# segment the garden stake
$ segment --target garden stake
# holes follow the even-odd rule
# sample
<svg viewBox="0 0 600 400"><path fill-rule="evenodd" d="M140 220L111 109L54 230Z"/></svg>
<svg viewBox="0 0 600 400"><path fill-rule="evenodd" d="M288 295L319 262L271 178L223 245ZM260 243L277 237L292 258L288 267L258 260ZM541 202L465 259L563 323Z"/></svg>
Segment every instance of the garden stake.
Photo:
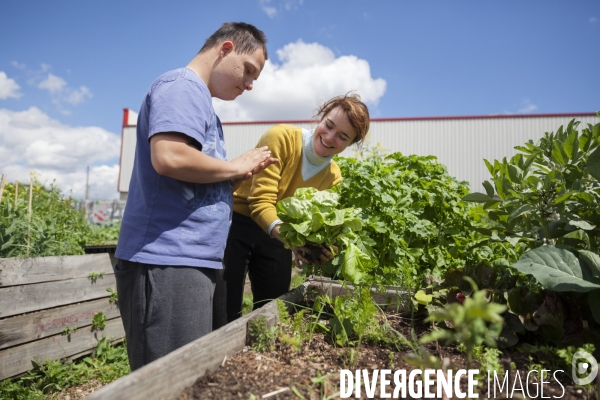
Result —
<svg viewBox="0 0 600 400"><path fill-rule="evenodd" d="M33 180L31 177L30 179L29 195L28 214L28 228L27 249L27 256L29 256L30 244L30 227L31 223L32 207L32 196Z"/></svg>
<svg viewBox="0 0 600 400"><path fill-rule="evenodd" d="M2 174L1 180L0 183L0 201L1 201L3 196L3 192L6 180L6 174Z"/></svg>

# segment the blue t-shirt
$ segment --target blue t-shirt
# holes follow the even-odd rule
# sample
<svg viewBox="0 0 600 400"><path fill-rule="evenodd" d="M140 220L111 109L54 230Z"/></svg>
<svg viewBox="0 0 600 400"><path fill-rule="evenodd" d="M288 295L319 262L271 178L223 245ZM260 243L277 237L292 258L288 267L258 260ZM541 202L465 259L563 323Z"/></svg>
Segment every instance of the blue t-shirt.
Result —
<svg viewBox="0 0 600 400"><path fill-rule="evenodd" d="M212 97L205 83L191 70L184 68L164 73L152 84L141 106L137 126L137 141L134 165L126 207L119 236L116 258L150 264L203 267L220 269L232 214L232 188L229 181L207 184L198 184L181 181L158 174L152 166L149 139L155 134L163 132L180 132L193 139L193 144L204 153L215 158L225 160L226 154L221 123L212 106Z"/></svg>

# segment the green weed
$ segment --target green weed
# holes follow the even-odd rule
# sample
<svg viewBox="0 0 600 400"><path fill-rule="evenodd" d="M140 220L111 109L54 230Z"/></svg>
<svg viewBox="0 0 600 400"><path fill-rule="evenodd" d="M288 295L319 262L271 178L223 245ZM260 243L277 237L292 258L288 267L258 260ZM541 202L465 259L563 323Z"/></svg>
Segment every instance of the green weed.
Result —
<svg viewBox="0 0 600 400"><path fill-rule="evenodd" d="M103 338L98 343L98 348L92 355L70 362L55 361L47 360L43 362L32 361L34 368L23 377L16 379L6 379L0 382L0 392L3 398L15 400L41 400L49 397L53 394L73 386L80 385L92 379L96 379L107 383L126 375L130 372L125 343L112 346L107 339Z"/></svg>
<svg viewBox="0 0 600 400"><path fill-rule="evenodd" d="M102 330L105 328L107 320L106 316L102 311L98 311L100 312L95 313L92 321L91 330L94 331Z"/></svg>
<svg viewBox="0 0 600 400"><path fill-rule="evenodd" d="M249 327L249 335L253 342L251 346L255 351L262 352L266 352L270 351L274 348L275 334L275 328L269 328L266 323L266 318L263 316L259 316L254 320L250 322Z"/></svg>

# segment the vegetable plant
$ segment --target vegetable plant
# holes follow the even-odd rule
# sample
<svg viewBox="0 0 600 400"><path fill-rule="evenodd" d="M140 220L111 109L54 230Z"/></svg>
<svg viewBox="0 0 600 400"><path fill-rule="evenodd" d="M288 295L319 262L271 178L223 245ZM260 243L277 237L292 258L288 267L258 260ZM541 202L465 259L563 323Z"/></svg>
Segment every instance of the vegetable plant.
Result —
<svg viewBox="0 0 600 400"><path fill-rule="evenodd" d="M468 193L468 186L449 175L445 167L432 156L404 156L398 152L384 157L375 155L367 159L337 158L343 177L340 187L341 207L359 207L364 232L374 244L373 251L377 258L377 265L368 277L371 284L403 286L407 288L420 286L426 276L433 275L440 278L446 270L463 266L468 263L491 262L499 257L518 259L517 255L506 244L472 245L483 238L474 228L482 225L479 215L473 213L473 206L460 200Z"/></svg>
<svg viewBox="0 0 600 400"><path fill-rule="evenodd" d="M475 347L484 343L491 347L496 347L495 339L500 335L504 321L500 314L506 310L506 306L491 302L486 299L487 291L478 289L474 281L468 277L464 278L472 285L474 292L472 296L465 299L463 303L448 303L440 309L431 313L425 322L444 322L449 329L434 330L420 339L424 343L437 340L442 340L465 344L468 370L470 368Z"/></svg>
<svg viewBox="0 0 600 400"><path fill-rule="evenodd" d="M100 226L87 224L83 211L76 210L76 201L71 198L63 196L62 192L53 184L48 189L33 178L31 209L29 214L29 185L10 183L5 186L0 206L0 258L19 257L62 256L84 254L83 247L87 245L115 243L118 237L120 222Z"/></svg>
<svg viewBox="0 0 600 400"><path fill-rule="evenodd" d="M307 274L313 273L316 269L320 275L331 277L342 277L346 280L356 284L360 283L364 275L375 263L369 246L372 242L360 233L364 222L359 217L360 209L350 208L343 208L339 206L339 194L331 190L319 191L314 188L298 188L293 196L282 200L277 203L278 216L283 222L280 226L280 235L285 244L289 247L298 247L310 244L324 244L332 250L334 245L340 250L331 261L318 264L309 264Z"/></svg>
<svg viewBox="0 0 600 400"><path fill-rule="evenodd" d="M476 230L485 237L478 243L509 243L522 249L519 259L508 263L510 267L538 282L540 290L530 290L533 286L508 289L505 296L509 310L505 321L515 333L527 333L546 343L563 346L587 343L600 343L600 337L596 332L600 326L600 314L597 304L600 299L600 180L600 124L590 125L578 132L579 122L572 120L565 129L561 126L556 132L548 132L536 143L529 141L523 146L517 146L518 153L509 160L490 162L484 159L492 178L484 183L485 193L472 193L464 197L464 201L480 203L487 226ZM590 331L584 329L583 320L590 322ZM517 335L508 342L516 343Z"/></svg>

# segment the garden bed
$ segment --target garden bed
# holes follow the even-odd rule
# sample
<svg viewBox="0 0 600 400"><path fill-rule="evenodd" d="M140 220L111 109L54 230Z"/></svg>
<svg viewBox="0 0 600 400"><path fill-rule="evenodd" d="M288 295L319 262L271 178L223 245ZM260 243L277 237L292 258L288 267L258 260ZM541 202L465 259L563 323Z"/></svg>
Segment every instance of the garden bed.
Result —
<svg viewBox="0 0 600 400"><path fill-rule="evenodd" d="M399 351L392 348L370 344L363 344L360 349L358 358L353 366L349 366L349 348L336 347L332 343L331 338L323 334L316 334L309 343L304 346L299 354L292 354L278 341L275 350L263 353L255 351L249 346L225 360L222 366L212 374L200 377L195 383L173 399L181 400L202 399L247 399L251 398L288 399L328 399L339 398L340 384L340 369L350 369L354 375L356 370L367 370L371 378L373 370L406 370L407 375L416 367L404 361L403 357L412 350L408 348ZM556 374L565 390L551 377L545 381L543 396L547 398L578 399L589 398L585 390L572 384L569 372ZM439 359L447 359L454 370L466 369L465 355L454 346L437 346L432 342L424 347ZM501 358L515 363L524 385L531 362L527 355L514 351L505 351ZM407 338L411 337L411 317L388 312L387 317L395 329ZM506 389L502 396L498 387L495 397L491 385L489 397L487 382L479 381L482 385L478 389L479 398L505 398ZM541 398L538 381L530 380L528 398ZM414 325L416 335L420 337L431 328L419 318ZM464 393L468 393L468 384L466 379L461 379L461 388ZM513 398L519 398L520 388L518 383ZM386 393L392 395L394 385L387 386ZM378 385L373 398L381 398ZM360 398L368 398L363 386ZM480 368L480 362L475 362L474 368ZM356 398L354 391L349 398ZM512 376L516 377L516 371L512 371ZM536 397L536 384L538 392Z"/></svg>
<svg viewBox="0 0 600 400"><path fill-rule="evenodd" d="M425 357L415 367L415 361L407 362L406 356L419 348L419 338L431 330L431 325L424 322L424 317L411 318L403 305L407 294L395 289L375 296L379 304L388 304L386 317L394 337L387 340L380 338L376 344L362 343L353 363L350 362L354 348L334 345L330 335L315 332L310 341L304 341L298 353L277 338L272 349L260 353L251 347L250 326L263 316L266 328L273 328L280 321L276 302L270 302L265 306L99 390L88 396L89 400L106 398L117 399L250 399L270 398L275 399L307 399L340 398L340 370L367 370L371 380L374 370L390 369L392 373L386 393L393 393L393 372L405 369L407 379L412 370L441 368L423 361ZM499 380L496 396L487 394L488 386L484 374L479 379L479 385L476 389L480 398L506 398L506 385L501 394L500 385L504 377L502 365L509 369L510 389L515 388L512 398L518 398L523 392L527 398L541 398L539 381L531 373L527 387L528 372L544 368L531 354L511 350L477 358L470 367L486 369L482 362L494 364ZM591 398L587 388L574 386L569 371L546 373L543 396L547 398L578 399ZM465 354L455 346L446 346L432 342L422 347L437 360L444 360L443 370L458 371L467 367ZM334 281L323 280L309 282L283 296L283 301L299 304L307 299L311 289L334 296L343 295L344 289ZM464 375L460 382L461 392L468 393L468 383ZM364 385L361 390L362 398L368 398ZM377 385L374 398L380 398L379 385ZM353 391L350 398L356 398Z"/></svg>

